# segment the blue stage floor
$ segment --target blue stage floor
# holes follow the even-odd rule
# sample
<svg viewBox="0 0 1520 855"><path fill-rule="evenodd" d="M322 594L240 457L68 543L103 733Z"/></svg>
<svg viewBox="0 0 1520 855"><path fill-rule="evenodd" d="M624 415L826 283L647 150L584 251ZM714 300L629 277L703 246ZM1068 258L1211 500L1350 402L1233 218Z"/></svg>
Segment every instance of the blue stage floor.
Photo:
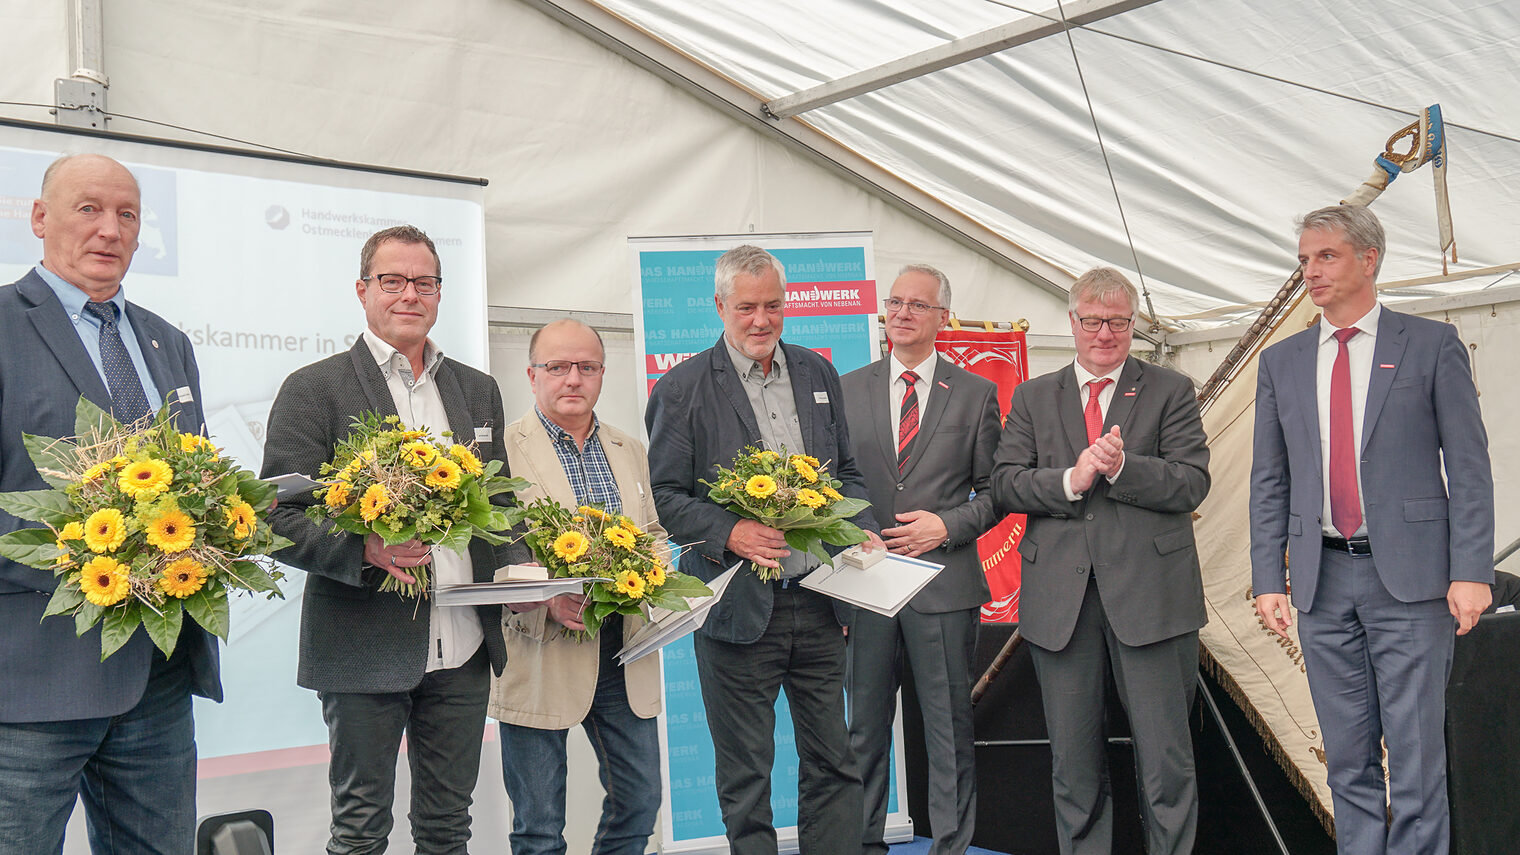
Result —
<svg viewBox="0 0 1520 855"><path fill-rule="evenodd" d="M916 837L910 842L894 844L890 846L890 855L924 855L929 851L931 843L930 838ZM1002 853L972 846L967 851L967 855L1005 855Z"/></svg>

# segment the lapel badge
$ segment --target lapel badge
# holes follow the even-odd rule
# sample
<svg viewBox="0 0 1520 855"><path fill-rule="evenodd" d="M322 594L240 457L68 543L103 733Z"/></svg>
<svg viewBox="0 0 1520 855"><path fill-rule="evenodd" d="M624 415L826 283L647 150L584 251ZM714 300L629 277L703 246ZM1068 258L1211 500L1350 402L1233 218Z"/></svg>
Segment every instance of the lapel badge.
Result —
<svg viewBox="0 0 1520 855"><path fill-rule="evenodd" d="M1381 369L1394 369L1396 366L1393 364L1380 364L1379 367Z"/></svg>
<svg viewBox="0 0 1520 855"><path fill-rule="evenodd" d="M1137 387L1132 387L1130 390L1124 393L1124 397L1132 397L1136 396L1137 392Z"/></svg>
<svg viewBox="0 0 1520 855"><path fill-rule="evenodd" d="M151 346L155 349L159 349L159 342L154 338L151 342Z"/></svg>
<svg viewBox="0 0 1520 855"><path fill-rule="evenodd" d="M943 381L936 381L936 384L941 387L948 390L951 387Z"/></svg>

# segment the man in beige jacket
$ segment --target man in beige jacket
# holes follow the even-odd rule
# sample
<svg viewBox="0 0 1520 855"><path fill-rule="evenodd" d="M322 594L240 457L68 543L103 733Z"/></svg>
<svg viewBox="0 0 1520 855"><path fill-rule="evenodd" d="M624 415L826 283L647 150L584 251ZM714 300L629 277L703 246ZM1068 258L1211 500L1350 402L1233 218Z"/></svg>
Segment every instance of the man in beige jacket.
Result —
<svg viewBox="0 0 1520 855"><path fill-rule="evenodd" d="M515 811L510 841L513 855L563 855L566 788L566 737L569 727L581 723L597 755L606 800L591 855L643 855L661 802L660 758L656 717L660 709L660 671L657 656L646 657L625 668L617 664L615 654L644 621L613 616L604 623L598 639L580 642L565 631L583 630L584 595L563 595L541 604L518 604L504 622L508 664L493 686L488 713L499 721L504 781ZM662 549L667 537L656 517L645 450L640 441L598 420L594 412L604 375L605 350L597 332L579 321L566 319L547 324L532 336L528 372L536 407L505 430L507 449L514 463L513 474L527 478L534 485L518 495L526 503L545 495L566 506L595 503L628 517L652 534Z"/></svg>

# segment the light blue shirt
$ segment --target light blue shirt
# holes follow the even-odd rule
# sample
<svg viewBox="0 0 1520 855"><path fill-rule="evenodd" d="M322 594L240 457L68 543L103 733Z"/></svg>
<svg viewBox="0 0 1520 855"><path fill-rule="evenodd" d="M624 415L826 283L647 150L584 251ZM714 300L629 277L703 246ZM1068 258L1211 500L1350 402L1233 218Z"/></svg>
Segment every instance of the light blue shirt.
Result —
<svg viewBox="0 0 1520 855"><path fill-rule="evenodd" d="M33 270L50 286L59 299L108 391L110 386L106 381L100 349L101 321L84 309L89 297L83 290L69 283L39 263ZM163 403L163 399L153 380L126 310L127 304L122 285L108 302L115 304L118 310L118 329L141 382L150 411L156 413Z"/></svg>

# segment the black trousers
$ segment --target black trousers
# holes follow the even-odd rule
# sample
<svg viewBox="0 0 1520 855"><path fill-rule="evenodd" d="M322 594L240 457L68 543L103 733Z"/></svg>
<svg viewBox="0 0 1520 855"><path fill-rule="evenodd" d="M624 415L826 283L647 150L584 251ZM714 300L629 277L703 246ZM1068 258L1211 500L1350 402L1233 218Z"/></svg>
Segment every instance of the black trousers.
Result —
<svg viewBox="0 0 1520 855"><path fill-rule="evenodd" d="M773 855L777 850L771 807L771 773L775 751L775 703L780 689L785 689L791 712L800 764L798 811L799 842L802 855L860 855L863 808L861 779L849 745L844 699L845 641L829 598L794 585L774 588L775 602L769 626L759 640L749 644L732 644L696 634L695 649L707 721L714 744L719 802L732 855Z"/></svg>

